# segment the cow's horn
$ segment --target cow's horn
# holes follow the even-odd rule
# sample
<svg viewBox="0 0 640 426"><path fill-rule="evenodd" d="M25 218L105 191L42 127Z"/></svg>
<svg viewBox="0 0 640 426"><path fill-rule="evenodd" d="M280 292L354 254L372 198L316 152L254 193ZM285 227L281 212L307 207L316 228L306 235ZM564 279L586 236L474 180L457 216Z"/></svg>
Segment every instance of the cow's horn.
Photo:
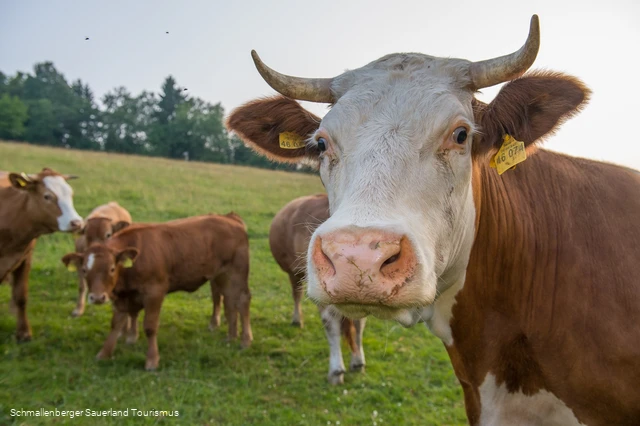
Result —
<svg viewBox="0 0 640 426"><path fill-rule="evenodd" d="M540 42L540 37L539 20L537 15L533 15L530 22L530 28L528 37L524 45L517 51L511 54L487 60L472 63L470 67L470 74L472 81L472 85L476 89L492 86L504 82L509 81L523 74L533 63L538 53Z"/></svg>
<svg viewBox="0 0 640 426"><path fill-rule="evenodd" d="M334 102L334 97L331 91L331 83L332 79L326 78L303 78L290 76L279 73L263 63L255 50L251 50L251 54L257 69L265 81L275 90L285 96L294 99L315 102L330 103Z"/></svg>

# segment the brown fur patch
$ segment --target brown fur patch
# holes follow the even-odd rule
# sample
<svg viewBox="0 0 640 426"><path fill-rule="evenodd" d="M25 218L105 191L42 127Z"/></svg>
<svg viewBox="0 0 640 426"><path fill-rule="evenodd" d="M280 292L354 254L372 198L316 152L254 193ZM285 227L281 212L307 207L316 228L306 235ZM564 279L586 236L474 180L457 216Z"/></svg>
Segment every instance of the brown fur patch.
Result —
<svg viewBox="0 0 640 426"><path fill-rule="evenodd" d="M552 135L559 126L579 112L588 102L591 91L577 78L556 72L544 71L535 71L527 74L506 84L491 103L487 105L475 99L473 103L476 121L481 126L478 143L474 144L474 154L484 153L500 147L505 134L511 135L528 146L544 137Z"/></svg>
<svg viewBox="0 0 640 426"><path fill-rule="evenodd" d="M498 385L505 383L508 391L512 393L520 391L526 395L532 395L538 392L544 385L540 368L532 353L527 337L523 333L514 337L512 341L503 345L499 350L496 375L496 381Z"/></svg>

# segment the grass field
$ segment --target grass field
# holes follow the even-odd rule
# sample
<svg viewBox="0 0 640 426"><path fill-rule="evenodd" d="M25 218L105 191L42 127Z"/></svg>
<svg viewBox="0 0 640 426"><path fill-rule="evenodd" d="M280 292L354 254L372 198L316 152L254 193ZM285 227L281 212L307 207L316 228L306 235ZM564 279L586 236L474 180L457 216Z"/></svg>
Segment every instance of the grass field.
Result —
<svg viewBox="0 0 640 426"><path fill-rule="evenodd" d="M237 167L55 149L0 142L0 170L38 172L43 166L82 177L73 181L76 209L83 217L96 205L115 199L131 211L134 221L162 221L211 212L224 213L234 209L248 224L251 247L250 287L253 295L251 309L254 343L248 350L240 350L238 343L226 343L226 322L213 334L206 328L212 311L209 285L192 294L174 293L164 301L159 332L160 369L152 373L143 371L147 341L143 333L135 345L118 344L113 360L99 362L94 359L106 337L110 322L111 307L88 305L84 317L70 317L77 295L76 276L65 269L59 259L73 248L72 236L60 233L39 238L30 280L28 314L33 332L33 342L18 345L14 340L15 318L9 312L10 286L0 285L0 424L78 424L283 425L449 425L466 423L461 390L442 344L421 325L406 330L397 324L369 318L364 339L367 367L365 374L347 373L344 386L334 387L327 384L328 347L316 308L309 300L304 302L305 329L290 326L293 304L287 277L273 261L268 245L268 229L273 215L292 198L323 191L319 178L314 176ZM179 410L178 418L92 417L64 418L10 417L10 409L42 409L53 410L125 410ZM349 351L343 343L344 360L348 366Z"/></svg>

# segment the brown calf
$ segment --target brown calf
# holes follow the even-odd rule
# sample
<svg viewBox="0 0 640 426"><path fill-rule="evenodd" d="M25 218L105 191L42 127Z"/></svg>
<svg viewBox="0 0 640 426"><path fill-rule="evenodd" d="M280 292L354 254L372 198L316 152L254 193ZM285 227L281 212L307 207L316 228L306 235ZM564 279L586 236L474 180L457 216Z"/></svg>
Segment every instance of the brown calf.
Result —
<svg viewBox="0 0 640 426"><path fill-rule="evenodd" d="M39 236L57 231L70 232L82 228L82 219L74 209L72 198L73 191L66 181L75 177L61 174L46 168L36 175L31 175L0 172L0 284L6 279L10 281L12 289L12 308L16 310L17 322L16 337L19 342L29 341L32 335L26 312L28 293L28 279L31 266L31 259L36 240Z"/></svg>
<svg viewBox="0 0 640 426"><path fill-rule="evenodd" d="M135 316L144 308L144 330L148 340L148 349L145 369L154 370L158 367L159 359L157 336L161 306L166 294L176 291L194 292L209 280L215 303L217 295L223 295L226 316L229 326L228 335L230 340L237 337L237 318L240 313L242 325L242 347L249 347L252 340L249 313L251 295L248 287L249 255L248 235L242 219L232 212L226 215L205 215L158 224L134 224L124 229L105 242L92 244L84 253L70 253L61 258L65 265L83 269L89 288L89 302L99 304L112 300L114 309L110 333L97 357L99 359L109 358L112 354L119 336L126 325L128 315ZM219 308L214 308L214 317L219 314Z"/></svg>
<svg viewBox="0 0 640 426"><path fill-rule="evenodd" d="M272 222L269 235L270 248L275 259L283 271L288 274L291 283L294 302L294 310L292 324L302 327L303 322L300 304L304 291L306 256L310 238L314 230L322 223L329 218L329 204L326 194L319 194L297 198L290 202L277 213ZM330 306L318 305L330 349L330 358L328 379L331 384L343 384L345 368L343 361L340 343L341 331L349 345L352 351L350 367L351 371L363 371L365 364L365 359L362 339L366 318L351 320L343 316Z"/></svg>
<svg viewBox="0 0 640 426"><path fill-rule="evenodd" d="M130 213L116 202L112 201L107 204L96 207L86 218L84 227L75 241L75 249L77 253L83 253L93 242L103 242L110 238L114 234L132 223L132 219ZM81 269L78 269L78 297L77 304L71 314L75 317L80 316L84 313L87 288ZM137 337L137 331L135 328L135 318L131 318L133 331ZM127 341L132 343L137 338L128 336Z"/></svg>

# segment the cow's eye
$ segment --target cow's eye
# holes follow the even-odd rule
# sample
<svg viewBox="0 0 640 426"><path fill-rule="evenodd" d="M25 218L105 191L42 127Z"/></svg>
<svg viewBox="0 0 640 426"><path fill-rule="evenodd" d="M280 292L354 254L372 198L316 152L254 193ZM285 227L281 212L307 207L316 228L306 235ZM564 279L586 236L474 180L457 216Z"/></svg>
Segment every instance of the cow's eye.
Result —
<svg viewBox="0 0 640 426"><path fill-rule="evenodd" d="M110 270L110 272L112 275L115 271L115 267L113 265Z"/></svg>
<svg viewBox="0 0 640 426"><path fill-rule="evenodd" d="M49 193L45 193L44 195L44 199L47 201L52 201L53 199L53 195Z"/></svg>
<svg viewBox="0 0 640 426"><path fill-rule="evenodd" d="M453 139L456 143L461 144L462 144L466 141L468 136L468 132L466 128L464 127L459 127L453 131Z"/></svg>
<svg viewBox="0 0 640 426"><path fill-rule="evenodd" d="M110 232L106 234L105 237L107 239L109 239L112 235Z"/></svg>
<svg viewBox="0 0 640 426"><path fill-rule="evenodd" d="M319 150L322 152L326 151L327 147L327 143L325 138L323 137L319 137L317 140L317 145Z"/></svg>

